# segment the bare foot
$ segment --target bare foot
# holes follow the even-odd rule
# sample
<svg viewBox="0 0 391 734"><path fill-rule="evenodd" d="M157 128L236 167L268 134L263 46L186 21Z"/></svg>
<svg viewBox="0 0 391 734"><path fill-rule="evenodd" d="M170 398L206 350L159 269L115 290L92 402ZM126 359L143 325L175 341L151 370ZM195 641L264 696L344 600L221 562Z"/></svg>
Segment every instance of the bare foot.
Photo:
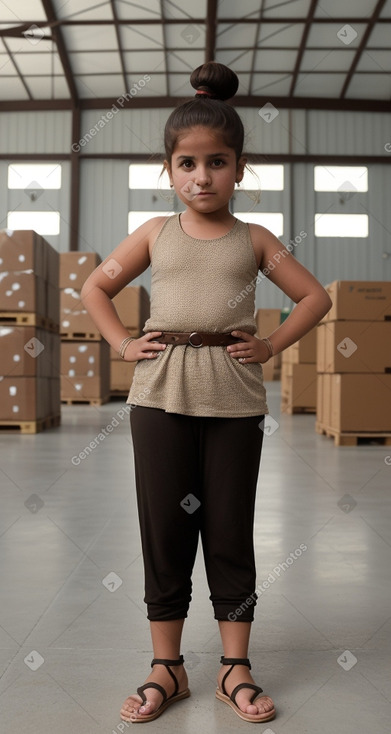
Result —
<svg viewBox="0 0 391 734"><path fill-rule="evenodd" d="M268 696L262 696L262 693L251 705L250 698L254 693L253 689L241 689L237 694L235 699L238 707L244 713L256 716L269 713L273 710L274 706L272 699ZM249 683L256 684L248 667L243 665L235 665L225 681L225 688L228 695L230 696L235 687L241 683ZM231 666L227 665L223 665L220 670L218 676L218 686L222 692L222 679Z"/></svg>
<svg viewBox="0 0 391 734"><path fill-rule="evenodd" d="M144 691L147 701L143 706L142 700L137 693L128 697L122 706L120 714L122 720L127 721L154 713L160 706L163 700L162 694L156 688L149 688ZM165 689L168 698L174 693L175 687L175 683L164 665L160 664L153 665L152 671L145 682L153 682L161 685ZM179 685L178 694L188 687L188 680L186 672L182 664L177 666L170 666L177 679Z"/></svg>

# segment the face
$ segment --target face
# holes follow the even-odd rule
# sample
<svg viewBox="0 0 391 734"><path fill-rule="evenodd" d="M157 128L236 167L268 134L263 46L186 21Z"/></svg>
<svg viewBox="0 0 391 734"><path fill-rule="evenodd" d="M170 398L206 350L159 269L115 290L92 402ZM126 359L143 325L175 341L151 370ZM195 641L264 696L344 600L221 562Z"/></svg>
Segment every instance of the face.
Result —
<svg viewBox="0 0 391 734"><path fill-rule="evenodd" d="M178 137L171 161L171 165L165 161L171 182L180 200L190 208L201 213L213 213L227 208L234 189L235 183L242 180L246 159L242 157L237 163L235 151L226 145L222 135L204 127L195 127L185 131Z"/></svg>

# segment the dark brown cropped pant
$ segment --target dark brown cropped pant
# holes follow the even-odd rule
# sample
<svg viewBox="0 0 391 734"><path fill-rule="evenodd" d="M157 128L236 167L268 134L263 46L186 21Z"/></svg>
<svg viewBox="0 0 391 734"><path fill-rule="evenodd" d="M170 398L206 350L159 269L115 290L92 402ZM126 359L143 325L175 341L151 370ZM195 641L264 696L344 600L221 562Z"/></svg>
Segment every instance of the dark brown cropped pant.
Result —
<svg viewBox="0 0 391 734"><path fill-rule="evenodd" d="M137 497L145 575L145 598L148 619L154 621L186 618L190 603L192 587L191 577L200 534L214 617L219 620L253 621L256 598L255 588L256 578L253 539L254 507L263 436L259 423L264 416L236 418L197 417L168 413L160 409L132 405L130 416L134 453Z"/></svg>

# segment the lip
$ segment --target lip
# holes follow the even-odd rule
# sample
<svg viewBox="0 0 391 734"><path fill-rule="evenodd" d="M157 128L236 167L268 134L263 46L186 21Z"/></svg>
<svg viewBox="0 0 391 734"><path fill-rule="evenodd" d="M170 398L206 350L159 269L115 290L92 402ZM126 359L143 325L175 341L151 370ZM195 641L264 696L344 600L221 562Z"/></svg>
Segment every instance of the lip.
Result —
<svg viewBox="0 0 391 734"><path fill-rule="evenodd" d="M199 196L208 196L215 195L214 192L200 192L196 195Z"/></svg>

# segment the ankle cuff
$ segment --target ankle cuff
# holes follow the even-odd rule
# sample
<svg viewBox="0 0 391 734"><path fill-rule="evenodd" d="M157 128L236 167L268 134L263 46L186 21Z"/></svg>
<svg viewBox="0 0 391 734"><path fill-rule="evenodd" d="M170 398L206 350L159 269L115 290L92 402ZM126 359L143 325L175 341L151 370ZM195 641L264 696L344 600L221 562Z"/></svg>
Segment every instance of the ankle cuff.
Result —
<svg viewBox="0 0 391 734"><path fill-rule="evenodd" d="M220 663L223 665L233 665L231 666L240 665L246 665L251 671L251 666L250 661L248 658L244 659L245 658L229 658L222 656L221 655Z"/></svg>
<svg viewBox="0 0 391 734"><path fill-rule="evenodd" d="M167 666L176 666L181 665L185 662L182 654L178 659L174 660L166 659L161 659L155 658L152 660L151 667L152 667L156 664L161 664Z"/></svg>

